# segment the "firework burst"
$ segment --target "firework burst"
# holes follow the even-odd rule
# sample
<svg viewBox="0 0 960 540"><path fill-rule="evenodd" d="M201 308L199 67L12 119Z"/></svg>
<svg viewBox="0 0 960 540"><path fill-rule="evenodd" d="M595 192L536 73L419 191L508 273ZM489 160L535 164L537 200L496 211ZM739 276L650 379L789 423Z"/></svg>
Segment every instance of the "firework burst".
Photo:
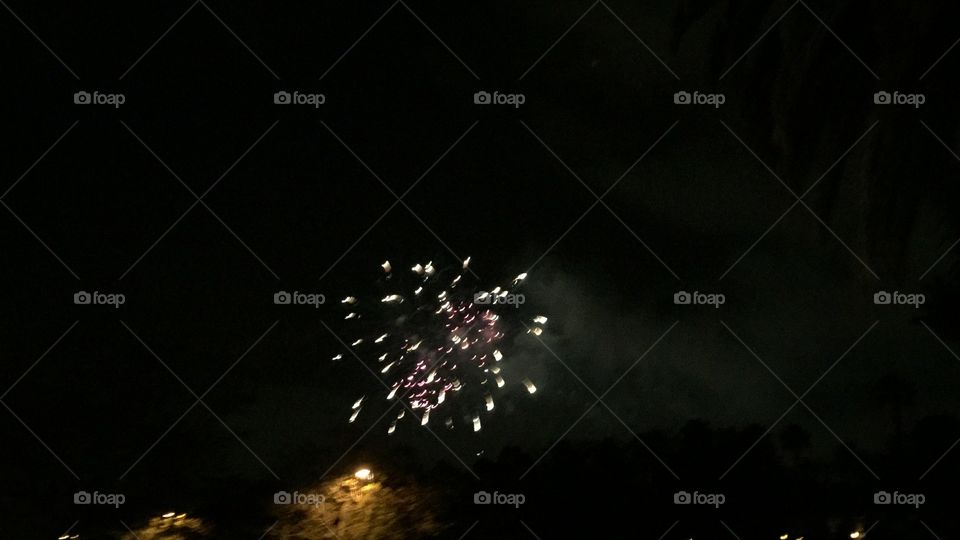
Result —
<svg viewBox="0 0 960 540"><path fill-rule="evenodd" d="M356 331L349 346L362 361L368 362L388 381L387 400L401 399L406 405L389 426L388 433L393 433L408 410L419 416L420 424L426 426L434 416L442 415L447 426L452 428L455 412L471 418L473 432L481 429L481 414L495 410L494 395L507 384L500 368L511 337L524 332L541 335L548 319L540 314L524 322L519 309L526 299L519 291L527 275L523 273L514 278L508 288L497 286L490 290L481 290L475 275L469 270L469 256L459 268L439 270L431 262L415 265L407 270L397 271L389 261L383 263L376 297L347 296L340 301L346 311L344 319L354 325ZM365 394L353 403L349 423L356 421L367 400ZM521 380L529 394L536 392L536 386L527 378ZM332 360L341 360L344 354L337 354Z"/></svg>

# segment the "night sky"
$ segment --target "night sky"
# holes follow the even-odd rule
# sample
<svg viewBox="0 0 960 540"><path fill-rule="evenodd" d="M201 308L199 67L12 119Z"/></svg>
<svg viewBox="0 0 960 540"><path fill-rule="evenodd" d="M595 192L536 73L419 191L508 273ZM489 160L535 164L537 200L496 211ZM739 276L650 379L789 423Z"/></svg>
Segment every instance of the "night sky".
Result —
<svg viewBox="0 0 960 540"><path fill-rule="evenodd" d="M759 538L948 538L960 536L960 521L951 509L960 472L960 334L955 307L960 300L960 102L956 98L960 7L906 2L687 0L643 4L615 0L509 3L373 2L50 4L3 0L0 13L5 141L0 166L0 450L0 537L79 538ZM429 261L445 276L462 273L476 290L488 290L523 273L524 305L502 307L503 386L488 413L454 391L425 429L413 409L387 434L401 407L385 397L395 377L381 373L374 350L349 344L398 319L378 298L420 280L409 268ZM280 492L323 495L324 508L276 503ZM320 306L276 304L279 291L324 295ZM360 325L344 319L348 294L369 300ZM121 505L77 502L78 494L119 496ZM549 317L539 337L526 332L536 315ZM355 422L347 422L360 395L367 399ZM476 409L484 427L470 427Z"/></svg>

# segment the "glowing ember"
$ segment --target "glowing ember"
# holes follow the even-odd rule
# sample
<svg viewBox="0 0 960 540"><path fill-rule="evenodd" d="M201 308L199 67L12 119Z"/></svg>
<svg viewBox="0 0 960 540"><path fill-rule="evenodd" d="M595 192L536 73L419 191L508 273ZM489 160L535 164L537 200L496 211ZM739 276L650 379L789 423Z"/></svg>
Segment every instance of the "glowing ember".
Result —
<svg viewBox="0 0 960 540"><path fill-rule="evenodd" d="M518 304L508 301L518 296L498 286L484 293L466 271L470 262L469 256L460 268L442 269L429 262L406 267L410 270L394 274L394 268L388 261L382 265L384 273L379 282L382 287L374 294L347 296L342 303L352 309L346 319L359 328L351 345L361 360L378 364L378 372L391 378L386 400L399 399L419 416L420 425L427 426L433 410L442 407L452 409L442 423L452 428L454 416L472 420L473 431L481 431L481 412L492 413L495 408L492 392L504 387L506 383L498 364L508 356L511 342L505 338L526 332L540 335L548 319L540 314L525 324L520 318ZM354 423L366 400L362 397L353 404L349 422ZM388 427L388 433L393 433L403 416L403 410ZM522 273L512 280L513 287L521 286L528 274ZM536 392L536 386L528 379L522 379L529 395Z"/></svg>

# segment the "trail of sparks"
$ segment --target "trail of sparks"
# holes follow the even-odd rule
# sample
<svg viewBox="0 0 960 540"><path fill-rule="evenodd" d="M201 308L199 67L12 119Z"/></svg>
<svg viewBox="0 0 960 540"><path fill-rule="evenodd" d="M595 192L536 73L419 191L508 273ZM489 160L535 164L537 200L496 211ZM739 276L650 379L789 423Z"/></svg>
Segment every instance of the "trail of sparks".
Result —
<svg viewBox="0 0 960 540"><path fill-rule="evenodd" d="M348 311L344 318L362 328L350 346L362 360L372 362L390 382L386 400L401 399L420 416L419 423L426 427L437 409L448 409L452 402L460 402L457 407L469 412L474 433L482 429L481 414L495 411L494 393L506 385L499 363L506 357L501 349L510 345L503 339L525 329L539 337L548 318L539 314L526 324L520 324L517 314L524 297L499 286L489 291L479 290L475 283L463 275L470 263L469 256L451 280L449 271L439 271L431 262L415 265L406 273L398 273L389 261L384 261L381 283L387 288L379 298L348 296L340 301ZM353 403L349 423L355 422L368 398L362 396ZM393 434L407 411L402 409L388 427L387 434ZM528 274L522 273L512 281L511 287L515 289L523 283ZM536 393L536 387L528 378L522 381L529 394ZM443 422L449 427L453 427L453 418L448 414ZM341 360L344 354L337 354L332 360Z"/></svg>

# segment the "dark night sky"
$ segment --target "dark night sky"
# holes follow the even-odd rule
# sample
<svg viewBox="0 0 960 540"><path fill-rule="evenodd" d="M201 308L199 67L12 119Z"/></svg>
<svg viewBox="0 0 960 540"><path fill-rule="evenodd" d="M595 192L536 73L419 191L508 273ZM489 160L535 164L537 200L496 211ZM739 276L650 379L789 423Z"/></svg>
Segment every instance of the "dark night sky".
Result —
<svg viewBox="0 0 960 540"><path fill-rule="evenodd" d="M0 103L7 135L0 171L0 275L5 293L0 308L0 365L2 473L14 491L0 495L0 505L31 516L53 507L50 530L62 531L79 516L69 494L88 486L131 492L130 521L179 500L202 501L221 491L295 486L368 460L399 461L416 473L444 464L464 476L482 454L493 461L505 448L537 459L561 437L572 444L636 443L635 434L652 433L680 477L714 479L733 463L726 453L689 459L670 439L693 420L717 430L801 426L811 435L810 459L828 461L845 452L873 456L851 473L867 483L891 465L892 397L877 387L886 375L916 396L902 412L907 433L929 417L957 417L960 374L955 309L960 293L957 272L958 131L956 94L955 7L871 2L605 2L485 3L467 6L438 3L166 3L162 6L40 5L10 0L0 12L4 78ZM436 428L446 447L410 421L388 438L385 419L338 461L379 415L374 406L348 426L352 400L379 385L357 361L328 359L343 349L320 321L347 335L335 301L315 310L273 305L275 290L318 291L331 300L372 288L385 258L404 266L431 260L446 269L468 255L483 282L497 285L529 269L525 314L551 317L542 344L524 335L511 345L507 387L480 434ZM72 304L76 290L124 293L128 302L119 309ZM328 101L319 108L274 105L277 90L324 93ZM80 90L125 94L122 107L74 105L71 95ZM877 290L925 293L921 308L873 304ZM673 304L677 290L724 293L722 308ZM672 95L680 90L724 94L722 107L675 105ZM474 105L478 90L525 94L520 108ZM924 94L922 107L874 104L873 94L882 90ZM934 462L896 463L914 479ZM196 400L184 383L210 407L198 405L143 455ZM540 391L528 397L518 380L532 378ZM954 439L949 437L929 455L942 456ZM671 326L662 341L620 378Z"/></svg>

